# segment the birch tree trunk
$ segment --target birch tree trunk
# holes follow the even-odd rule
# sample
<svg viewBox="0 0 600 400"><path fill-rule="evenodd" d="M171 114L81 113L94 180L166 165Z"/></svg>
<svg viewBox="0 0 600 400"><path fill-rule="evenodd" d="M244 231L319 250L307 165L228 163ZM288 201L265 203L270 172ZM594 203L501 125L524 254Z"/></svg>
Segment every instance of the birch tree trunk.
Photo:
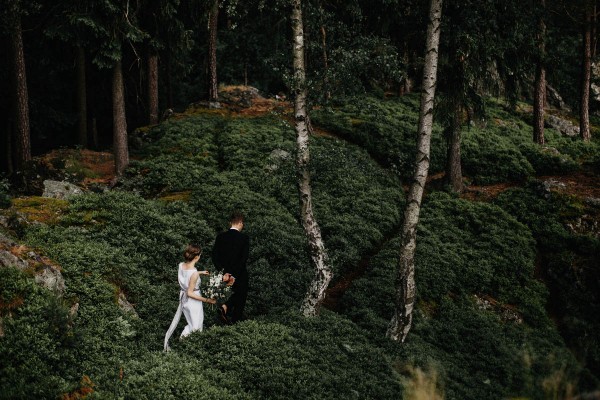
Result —
<svg viewBox="0 0 600 400"><path fill-rule="evenodd" d="M123 172L129 163L127 132L126 114L124 98L124 92L122 67L120 59L113 68L112 89L113 113L113 148L115 163L115 171L117 176L121 176Z"/></svg>
<svg viewBox="0 0 600 400"><path fill-rule="evenodd" d="M15 102L14 110L15 114L14 119L15 137L14 144L16 156L13 160L17 169L21 169L25 163L31 159L30 129L29 116L28 93L25 62L23 46L21 20L20 15L16 14L14 18L10 41L11 58L13 62L13 71Z"/></svg>
<svg viewBox="0 0 600 400"><path fill-rule="evenodd" d="M313 212L309 168L309 132L310 126L306 102L307 96L304 55L304 41L301 0L293 0L292 21L293 47L294 93L295 94L294 109L295 129L297 137L297 168L302 224L308 240L311 260L311 264L315 270L315 274L306 294L304 301L301 307L301 312L308 317L317 315L326 290L332 277L332 273L327 264L327 255L320 229Z"/></svg>
<svg viewBox="0 0 600 400"><path fill-rule="evenodd" d="M218 0L213 0L213 3L211 7L209 18L209 40L208 47L209 57L208 55L209 67L208 75L209 83L209 102L218 102L218 92L217 69L217 57L216 53L217 43L217 30L218 24L219 2Z"/></svg>
<svg viewBox="0 0 600 400"><path fill-rule="evenodd" d="M583 34L583 48L582 71L580 111L580 135L584 142L589 142L591 139L589 116L589 102L591 78L591 50L592 10L588 2L586 2L585 18Z"/></svg>
<svg viewBox="0 0 600 400"><path fill-rule="evenodd" d="M396 307L386 334L392 340L404 342L411 327L413 310L416 296L416 288L414 276L415 267L414 260L416 245L416 232L420 211L420 207L429 167L430 158L430 144L433 120L433 112L437 75L438 53L442 12L442 0L431 0L429 20L426 42L425 61L423 73L423 90L421 98L420 116L419 120L416 163L412 182L407 197L403 224L398 273L396 279Z"/></svg>
<svg viewBox="0 0 600 400"><path fill-rule="evenodd" d="M85 50L80 44L77 48L76 63L77 85L77 101L78 123L78 144L84 148L86 148L88 144L87 115L87 101L86 78L86 63Z"/></svg>
<svg viewBox="0 0 600 400"><path fill-rule="evenodd" d="M158 56L155 51L148 49L147 74L147 85L148 107L148 124L153 125L158 123Z"/></svg>

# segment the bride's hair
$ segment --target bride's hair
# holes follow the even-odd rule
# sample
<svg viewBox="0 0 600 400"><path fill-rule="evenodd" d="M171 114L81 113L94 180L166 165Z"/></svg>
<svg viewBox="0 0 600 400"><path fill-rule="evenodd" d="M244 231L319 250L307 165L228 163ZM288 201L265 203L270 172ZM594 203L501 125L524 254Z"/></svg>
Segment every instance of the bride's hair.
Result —
<svg viewBox="0 0 600 400"><path fill-rule="evenodd" d="M202 251L201 247L199 245L193 244L188 244L183 254L185 261L188 262L192 261L195 257L200 255Z"/></svg>

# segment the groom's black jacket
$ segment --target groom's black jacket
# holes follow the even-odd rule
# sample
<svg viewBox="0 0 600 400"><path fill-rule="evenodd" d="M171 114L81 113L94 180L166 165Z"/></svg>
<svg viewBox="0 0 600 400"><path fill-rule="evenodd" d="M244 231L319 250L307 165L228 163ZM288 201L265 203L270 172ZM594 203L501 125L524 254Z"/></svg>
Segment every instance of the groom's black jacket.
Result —
<svg viewBox="0 0 600 400"><path fill-rule="evenodd" d="M217 235L214 245L212 255L213 262L218 269L222 269L225 273L229 273L235 277L234 287L244 286L245 288L248 284L248 274L246 265L249 253L249 240L248 236L234 229L230 229Z"/></svg>

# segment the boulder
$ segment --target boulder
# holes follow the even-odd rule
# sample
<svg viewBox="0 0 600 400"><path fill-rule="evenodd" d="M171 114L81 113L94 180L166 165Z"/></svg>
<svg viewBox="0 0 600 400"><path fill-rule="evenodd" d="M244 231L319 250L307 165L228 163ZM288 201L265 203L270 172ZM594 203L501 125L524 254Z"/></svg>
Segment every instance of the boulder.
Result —
<svg viewBox="0 0 600 400"><path fill-rule="evenodd" d="M283 149L274 149L269 156L269 160L272 162L265 167L268 171L272 172L278 169L281 163L291 159L291 154Z"/></svg>
<svg viewBox="0 0 600 400"><path fill-rule="evenodd" d="M58 267L47 263L37 254L33 252L28 253L30 261L21 258L16 256L7 250L0 249L0 267L15 267L21 270L33 271L34 281L39 285L45 287L50 290L60 297L64 294L66 287L64 279Z"/></svg>
<svg viewBox="0 0 600 400"><path fill-rule="evenodd" d="M29 264L25 261L12 254L12 253L6 250L0 250L0 267L15 267L19 269L24 270L28 268Z"/></svg>
<svg viewBox="0 0 600 400"><path fill-rule="evenodd" d="M553 128L557 130L562 134L570 137L574 137L578 136L580 131L578 126L575 126L574 124L567 120L555 115L547 115L545 120L549 127Z"/></svg>
<svg viewBox="0 0 600 400"><path fill-rule="evenodd" d="M546 90L548 103L559 109L568 112L572 110L564 101L556 89L549 85L546 85Z"/></svg>
<svg viewBox="0 0 600 400"><path fill-rule="evenodd" d="M118 304L121 309L122 310L126 313L130 314L135 317L138 318L139 316L135 310L134 306L129 302L124 294L125 293L120 292L118 298Z"/></svg>
<svg viewBox="0 0 600 400"><path fill-rule="evenodd" d="M62 181L44 180L44 188L43 197L59 199L67 199L73 196L79 195L83 194L83 190L79 187L69 182Z"/></svg>
<svg viewBox="0 0 600 400"><path fill-rule="evenodd" d="M64 294L66 287L64 279L59 269L53 265L43 264L41 268L37 268L34 277L35 282L39 285L43 286L52 291L59 296L61 296Z"/></svg>

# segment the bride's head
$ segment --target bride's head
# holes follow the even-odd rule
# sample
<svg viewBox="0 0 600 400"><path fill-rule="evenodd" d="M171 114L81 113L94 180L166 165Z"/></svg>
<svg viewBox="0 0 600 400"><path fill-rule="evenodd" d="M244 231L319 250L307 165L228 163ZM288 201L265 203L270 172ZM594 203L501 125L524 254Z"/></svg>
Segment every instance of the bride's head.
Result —
<svg viewBox="0 0 600 400"><path fill-rule="evenodd" d="M190 262L194 260L196 257L200 257L202 250L200 246L195 244L188 244L183 254L184 259L186 262Z"/></svg>

